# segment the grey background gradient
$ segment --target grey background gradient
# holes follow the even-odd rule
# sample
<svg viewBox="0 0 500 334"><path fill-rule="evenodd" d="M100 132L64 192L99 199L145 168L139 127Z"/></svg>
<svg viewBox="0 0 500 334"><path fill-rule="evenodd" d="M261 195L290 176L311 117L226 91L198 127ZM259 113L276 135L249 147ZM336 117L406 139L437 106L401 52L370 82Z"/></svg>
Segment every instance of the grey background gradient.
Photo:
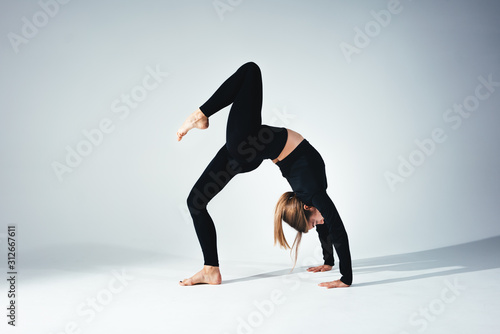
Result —
<svg viewBox="0 0 500 334"><path fill-rule="evenodd" d="M500 234L498 219L500 192L499 121L500 87L496 87L455 130L446 111L475 93L480 77L500 83L500 4L496 1L400 1L398 14L392 14L389 23L371 31L370 43L347 58L341 49L342 42L356 47L356 29L376 28L374 14L387 9L389 1L225 1L225 11L216 8L213 1L71 1L60 6L35 35L15 48L9 37L10 32L22 36L23 25L43 9L37 1L2 1L0 5L1 52L0 77L1 233L5 234L7 224L17 224L21 256L56 249L82 258L82 247L130 248L203 260L184 200L202 171L224 142L228 108L211 117L208 131L193 130L179 144L174 134L186 117L206 100L218 86L244 62L254 61L262 68L264 84L263 120L269 124L288 127L304 135L319 151L326 162L330 193L346 225L354 258L410 252L478 240ZM266 160L257 171L237 176L208 206L217 226L220 260L289 261L288 253L273 247L273 211L277 198L290 188L277 167ZM113 128L81 163L59 180L52 165L55 161L64 164L68 146L74 149L86 138L81 131L96 129L104 118L111 120ZM407 178L390 189L385 173L397 173L401 157L407 159L437 127L446 137ZM113 111L112 104L141 84L149 69L168 73L126 117ZM312 251L318 244L315 230L304 240L301 255ZM294 234L289 228L286 235L292 238Z"/></svg>

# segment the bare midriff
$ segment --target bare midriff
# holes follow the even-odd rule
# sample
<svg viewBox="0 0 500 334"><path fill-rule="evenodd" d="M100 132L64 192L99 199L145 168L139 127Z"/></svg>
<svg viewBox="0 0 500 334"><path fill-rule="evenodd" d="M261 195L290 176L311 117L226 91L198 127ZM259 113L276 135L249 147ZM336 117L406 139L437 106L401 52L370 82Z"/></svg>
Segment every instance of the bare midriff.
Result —
<svg viewBox="0 0 500 334"><path fill-rule="evenodd" d="M285 146L280 154L276 159L272 160L275 163L282 160L288 156L304 139L300 134L292 130L288 129L287 128L287 133L288 135L287 140Z"/></svg>

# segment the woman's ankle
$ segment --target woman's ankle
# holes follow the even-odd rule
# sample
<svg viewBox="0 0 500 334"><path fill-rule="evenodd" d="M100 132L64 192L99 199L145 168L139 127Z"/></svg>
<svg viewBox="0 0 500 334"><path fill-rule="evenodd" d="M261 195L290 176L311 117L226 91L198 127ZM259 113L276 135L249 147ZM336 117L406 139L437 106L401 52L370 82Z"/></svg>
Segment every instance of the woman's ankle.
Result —
<svg viewBox="0 0 500 334"><path fill-rule="evenodd" d="M197 120L205 118L209 118L201 111L202 110L198 108L195 112L196 118Z"/></svg>
<svg viewBox="0 0 500 334"><path fill-rule="evenodd" d="M203 270L207 272L217 272L219 271L219 267L217 266L204 265Z"/></svg>

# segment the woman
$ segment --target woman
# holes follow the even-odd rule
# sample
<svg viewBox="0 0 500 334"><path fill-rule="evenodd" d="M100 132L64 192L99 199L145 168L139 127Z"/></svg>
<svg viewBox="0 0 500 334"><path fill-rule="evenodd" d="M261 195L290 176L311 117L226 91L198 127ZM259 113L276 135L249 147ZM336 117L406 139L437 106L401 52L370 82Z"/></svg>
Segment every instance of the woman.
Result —
<svg viewBox="0 0 500 334"><path fill-rule="evenodd" d="M297 259L297 251L302 235L317 225L318 232L323 249L325 265L307 269L312 272L330 270L333 265L332 242L339 257L341 278L337 280L318 284L327 288L348 287L352 282L352 268L347 234L341 219L333 203L326 192L327 185L324 163L319 153L299 134L289 129L273 127L262 124L261 116L262 100L262 81L260 69L255 63L250 62L243 65L221 85L213 95L196 111L188 117L177 133L178 142L193 128L206 129L209 125L209 117L226 106L232 104L228 118L226 133L226 141L195 184L188 197L187 203L204 256L204 268L190 278L180 281L180 285L187 286L201 283L220 284L222 279L219 269L215 226L206 208L210 200L220 192L235 175L252 171L258 167L264 159L271 159L280 169L283 176L287 179L293 190L282 195L277 203L275 213L274 239L285 249L291 248L283 235L282 220L298 231L292 249L295 245L295 263Z"/></svg>

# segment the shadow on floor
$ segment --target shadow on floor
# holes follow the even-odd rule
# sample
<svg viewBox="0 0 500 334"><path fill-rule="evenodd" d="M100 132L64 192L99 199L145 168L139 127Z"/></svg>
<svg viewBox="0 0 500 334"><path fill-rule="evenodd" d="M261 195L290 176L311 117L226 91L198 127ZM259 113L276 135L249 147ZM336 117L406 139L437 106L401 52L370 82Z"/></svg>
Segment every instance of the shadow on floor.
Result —
<svg viewBox="0 0 500 334"><path fill-rule="evenodd" d="M366 286L408 281L432 277L455 275L455 274L472 272L500 268L500 236L490 238L473 242L452 246L417 252L364 259L353 261L354 275L359 274L364 274L381 271L403 272L407 274L415 271L432 270L433 273L417 274L406 277L395 278L371 282L356 284L356 286ZM455 268L446 269L451 267Z"/></svg>
<svg viewBox="0 0 500 334"><path fill-rule="evenodd" d="M414 280L432 277L445 276L498 268L500 267L500 236L495 237L473 242L452 246L417 252L364 259L353 260L353 271L354 279L353 286L359 287L364 286L384 284ZM403 272L405 277L395 278L356 284L356 274L366 274L379 272L382 271ZM286 275L290 273L290 269L286 269L254 275L242 278L226 280L222 284L234 283L278 276ZM431 270L434 272L422 274L407 275L413 271L420 272L426 270ZM293 272L299 272L304 270L308 267L298 267ZM446 269L451 267L455 267L452 269Z"/></svg>

